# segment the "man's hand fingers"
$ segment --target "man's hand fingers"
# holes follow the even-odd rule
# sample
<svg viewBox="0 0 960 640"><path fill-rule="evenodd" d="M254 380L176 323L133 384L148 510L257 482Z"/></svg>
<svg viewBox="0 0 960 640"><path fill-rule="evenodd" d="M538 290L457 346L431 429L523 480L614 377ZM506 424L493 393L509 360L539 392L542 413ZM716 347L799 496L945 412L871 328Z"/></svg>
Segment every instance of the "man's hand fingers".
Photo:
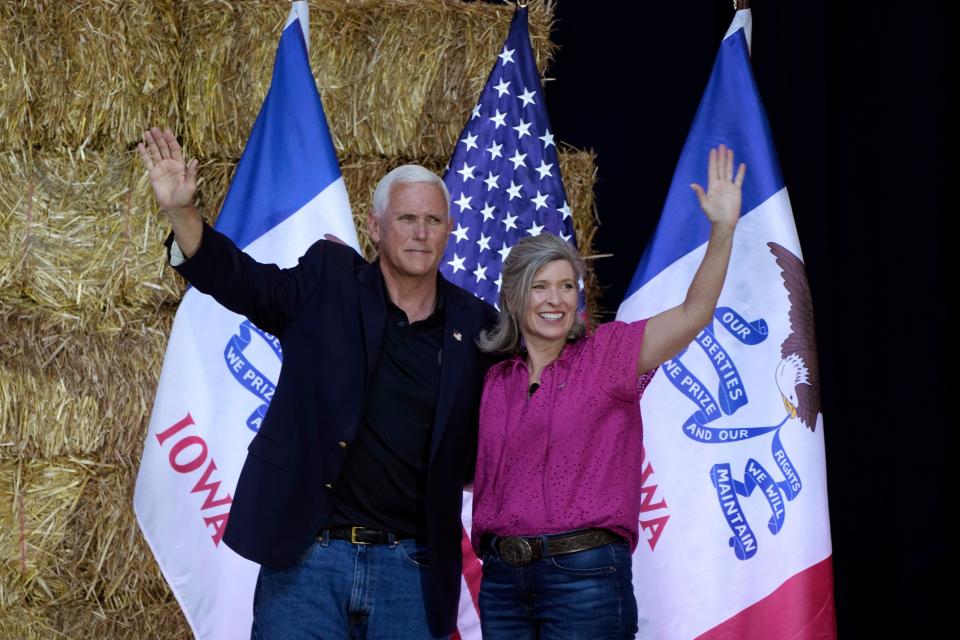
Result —
<svg viewBox="0 0 960 640"><path fill-rule="evenodd" d="M154 164L152 160L148 151L143 143L139 143L137 147L138 152L142 163L145 168L149 171L153 168Z"/></svg>
<svg viewBox="0 0 960 640"><path fill-rule="evenodd" d="M170 157L176 160L183 160L182 150L178 142L174 133L168 128L164 130L164 139L170 151Z"/></svg>
<svg viewBox="0 0 960 640"><path fill-rule="evenodd" d="M159 162L160 158L159 151L157 148L155 140L150 129L143 132L143 141L145 148L152 163Z"/></svg>
<svg viewBox="0 0 960 640"><path fill-rule="evenodd" d="M172 154L165 135L157 129L154 135L161 158L166 159L171 158Z"/></svg>
<svg viewBox="0 0 960 640"><path fill-rule="evenodd" d="M159 128L153 127L145 132L144 137L147 143L148 149L150 151L152 160L157 163L166 158L163 152L165 145L163 138L163 133ZM163 143L163 148L160 147Z"/></svg>

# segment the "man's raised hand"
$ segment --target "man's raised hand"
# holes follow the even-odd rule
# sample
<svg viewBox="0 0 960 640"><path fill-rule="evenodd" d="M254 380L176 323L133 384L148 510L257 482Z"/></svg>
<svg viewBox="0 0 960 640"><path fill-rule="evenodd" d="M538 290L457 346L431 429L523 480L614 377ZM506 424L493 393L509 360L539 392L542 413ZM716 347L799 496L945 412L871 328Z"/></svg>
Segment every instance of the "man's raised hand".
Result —
<svg viewBox="0 0 960 640"><path fill-rule="evenodd" d="M157 202L160 208L169 214L175 214L183 209L191 207L196 189L197 159L191 160L188 165L184 159L182 150L173 133L170 129L151 128L143 132L143 142L138 145L138 150L143 166L147 169Z"/></svg>

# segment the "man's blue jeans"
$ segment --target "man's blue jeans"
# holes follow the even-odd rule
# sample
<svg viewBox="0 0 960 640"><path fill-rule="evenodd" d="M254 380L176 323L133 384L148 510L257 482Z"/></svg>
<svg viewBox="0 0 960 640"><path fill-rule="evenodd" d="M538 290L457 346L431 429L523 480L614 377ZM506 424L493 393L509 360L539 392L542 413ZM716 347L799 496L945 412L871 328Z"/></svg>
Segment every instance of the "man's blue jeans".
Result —
<svg viewBox="0 0 960 640"><path fill-rule="evenodd" d="M631 551L625 543L615 543L575 553L547 557L521 566L511 566L492 551L485 552L479 606L484 640L593 640L634 638L637 631L637 608L632 585Z"/></svg>
<svg viewBox="0 0 960 640"><path fill-rule="evenodd" d="M274 571L262 566L255 591L252 633L252 640L347 639L378 639L415 640L436 638L429 633L426 610L424 581L429 571L426 547L411 540L400 540L392 544L364 545L320 536L297 564L283 571Z"/></svg>

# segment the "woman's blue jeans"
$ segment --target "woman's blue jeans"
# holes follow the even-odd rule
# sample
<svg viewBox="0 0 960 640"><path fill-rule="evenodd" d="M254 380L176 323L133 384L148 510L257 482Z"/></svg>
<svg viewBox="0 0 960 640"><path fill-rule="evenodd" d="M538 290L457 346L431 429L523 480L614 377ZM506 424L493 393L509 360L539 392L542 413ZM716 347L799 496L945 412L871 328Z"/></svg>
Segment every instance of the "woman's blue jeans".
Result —
<svg viewBox="0 0 960 640"><path fill-rule="evenodd" d="M490 549L484 554L483 577L479 599L480 615L484 640L594 640L635 638L637 630L637 607L633 591L631 553L626 543L614 543L575 553L547 557L521 566L511 566Z"/></svg>

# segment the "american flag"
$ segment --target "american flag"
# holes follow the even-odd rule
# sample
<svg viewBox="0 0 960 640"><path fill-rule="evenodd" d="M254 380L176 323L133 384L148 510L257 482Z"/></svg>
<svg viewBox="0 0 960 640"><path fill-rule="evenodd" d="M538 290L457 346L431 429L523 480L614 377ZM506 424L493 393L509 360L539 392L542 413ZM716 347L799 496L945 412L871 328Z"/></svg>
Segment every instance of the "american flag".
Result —
<svg viewBox="0 0 960 640"><path fill-rule="evenodd" d="M491 304L497 305L501 283L501 267L512 246L522 238L546 232L552 233L575 245L572 213L561 178L556 144L549 124L541 85L528 33L528 16L526 8L518 7L512 20L508 36L456 146L443 177L451 195L451 212L455 225L440 268L446 278ZM465 492L463 508L463 580L457 633L453 634L453 640L479 640L481 636L478 613L481 566L471 547L469 529L472 523L472 493Z"/></svg>
<svg viewBox="0 0 960 640"><path fill-rule="evenodd" d="M518 8L513 17L508 36L451 157L443 178L451 194L451 211L455 225L440 268L445 278L496 306L501 284L501 267L512 246L523 237L550 232L575 245L572 213L561 179L557 149L547 115L543 93L528 33L528 16L526 8Z"/></svg>

